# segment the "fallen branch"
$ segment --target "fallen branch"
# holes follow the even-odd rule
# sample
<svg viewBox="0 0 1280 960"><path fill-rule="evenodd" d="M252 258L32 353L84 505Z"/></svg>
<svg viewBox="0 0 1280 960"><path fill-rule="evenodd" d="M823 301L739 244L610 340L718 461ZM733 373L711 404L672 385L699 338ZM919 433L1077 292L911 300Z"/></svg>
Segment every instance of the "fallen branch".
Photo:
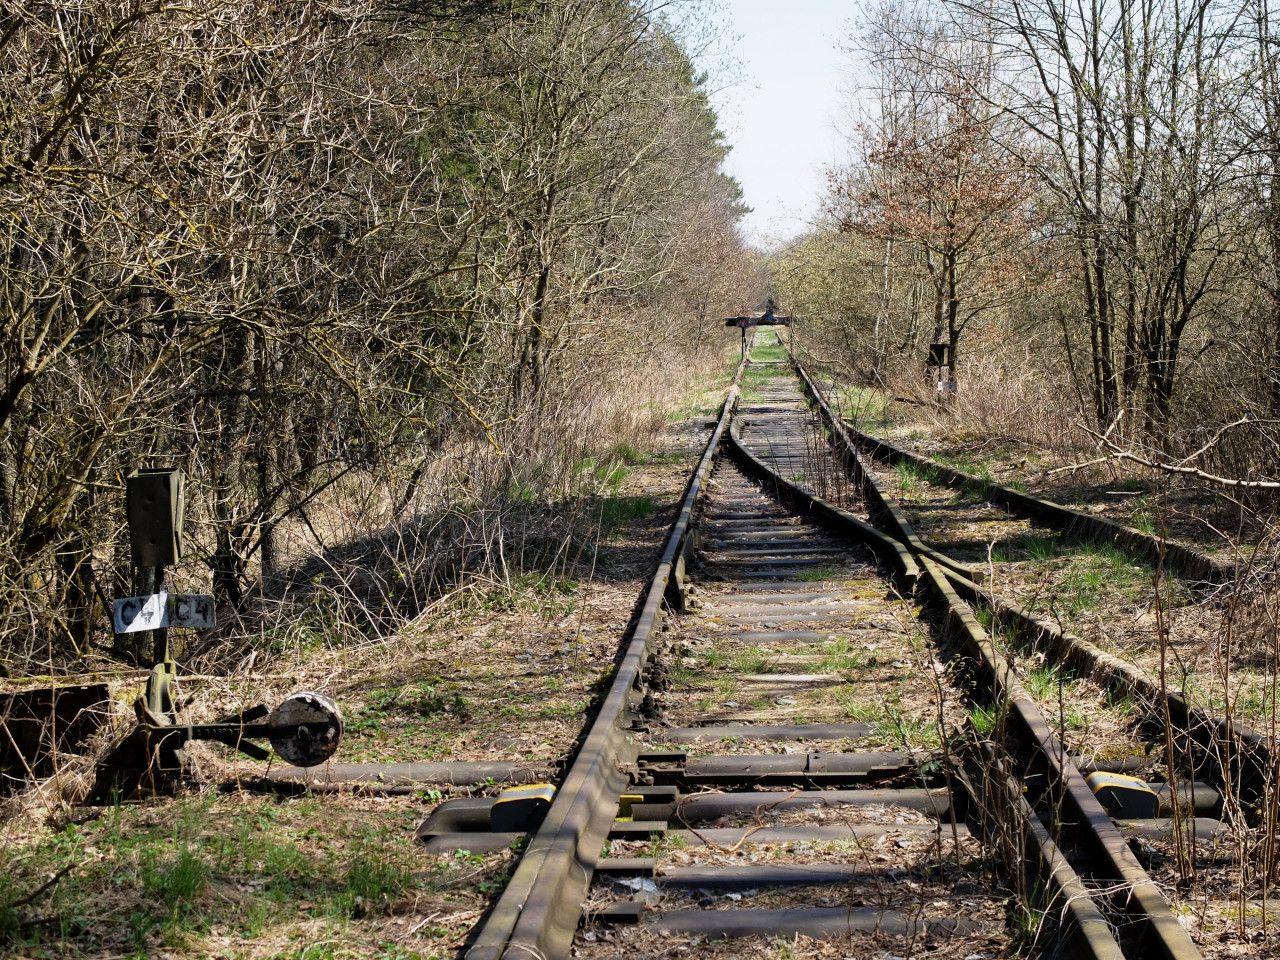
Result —
<svg viewBox="0 0 1280 960"><path fill-rule="evenodd" d="M28 906L50 889L74 868L77 864L73 862L65 866L53 874L45 881L33 890L25 895L6 904L7 909L13 909Z"/></svg>
<svg viewBox="0 0 1280 960"><path fill-rule="evenodd" d="M1280 481L1270 480L1249 480L1219 476L1186 464L1185 460L1179 463L1164 462L1139 455L1115 443L1109 436L1110 428L1103 434L1084 428L1097 442L1099 447L1108 451L1108 455L1085 464L1080 464L1076 468L1109 460L1125 460L1159 472L1189 476L1217 486L1234 489L1280 490ZM1246 422L1241 420L1221 428L1215 435L1215 441L1227 430ZM1211 445L1211 441L1187 459L1200 455Z"/></svg>
<svg viewBox="0 0 1280 960"><path fill-rule="evenodd" d="M1052 469L1046 472L1045 476L1052 476L1059 473L1068 472L1076 472L1087 467L1112 460L1113 456L1105 456L1096 459Z"/></svg>

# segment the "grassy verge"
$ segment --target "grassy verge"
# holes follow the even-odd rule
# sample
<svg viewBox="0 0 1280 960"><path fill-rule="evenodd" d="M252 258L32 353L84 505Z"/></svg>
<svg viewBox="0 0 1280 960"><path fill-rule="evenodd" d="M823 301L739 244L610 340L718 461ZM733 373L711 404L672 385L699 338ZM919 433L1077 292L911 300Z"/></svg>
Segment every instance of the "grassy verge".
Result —
<svg viewBox="0 0 1280 960"><path fill-rule="evenodd" d="M412 807L346 797L306 798L283 802L259 797L194 795L137 806L112 808L91 822L69 826L45 843L14 843L10 868L0 885L0 903L22 900L52 875L60 878L41 895L0 913L0 943L23 957L57 957L190 955L195 956L296 958L303 960L359 956L385 958L444 956L460 925L473 921L487 891L503 883L511 854L480 857L467 854L425 863L411 834L420 812Z"/></svg>

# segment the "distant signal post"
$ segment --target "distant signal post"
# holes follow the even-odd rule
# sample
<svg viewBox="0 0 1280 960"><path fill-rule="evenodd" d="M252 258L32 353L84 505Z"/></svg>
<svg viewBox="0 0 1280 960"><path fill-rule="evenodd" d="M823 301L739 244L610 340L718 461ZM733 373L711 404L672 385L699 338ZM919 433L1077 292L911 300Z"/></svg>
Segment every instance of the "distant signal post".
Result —
<svg viewBox="0 0 1280 960"><path fill-rule="evenodd" d="M741 346L741 357L745 361L747 345L747 329L762 326L789 326L793 323L791 316L776 315L771 308L767 310L741 316L726 318L724 322L726 327L736 327L740 328Z"/></svg>

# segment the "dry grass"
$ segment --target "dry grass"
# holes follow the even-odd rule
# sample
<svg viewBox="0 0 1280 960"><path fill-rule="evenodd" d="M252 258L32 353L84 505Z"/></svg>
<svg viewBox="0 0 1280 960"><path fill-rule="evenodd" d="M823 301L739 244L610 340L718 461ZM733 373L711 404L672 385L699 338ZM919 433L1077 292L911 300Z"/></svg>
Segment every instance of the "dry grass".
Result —
<svg viewBox="0 0 1280 960"><path fill-rule="evenodd" d="M641 586L650 572L697 453L728 365L718 358L693 391L679 403L681 422L667 426L673 387L648 366L582 414L597 418L599 429L554 471L529 479L542 485L482 504L463 498L499 475L480 476L479 463L502 464L495 448L439 453L401 521L377 479L342 490L285 539L295 561L289 575L268 586L243 617L181 652L183 716L198 722L307 687L335 695L346 715L349 733L335 760L516 759L552 765L566 758L607 675ZM345 793L284 800L195 792L104 812L78 827L73 802L85 790L85 761L75 760L56 778L12 800L3 833L8 885L0 889L0 938L33 955L408 957L448 953L457 948L504 877L509 855L426 862L412 841L412 828L448 790L377 799ZM222 782L262 770L219 747L203 745L191 751L189 772L196 783ZM223 847L247 823L271 863ZM190 875L190 891L171 900L148 893L171 872ZM115 689L124 701L136 694L140 674L119 676ZM79 864L35 897L42 877L72 861Z"/></svg>

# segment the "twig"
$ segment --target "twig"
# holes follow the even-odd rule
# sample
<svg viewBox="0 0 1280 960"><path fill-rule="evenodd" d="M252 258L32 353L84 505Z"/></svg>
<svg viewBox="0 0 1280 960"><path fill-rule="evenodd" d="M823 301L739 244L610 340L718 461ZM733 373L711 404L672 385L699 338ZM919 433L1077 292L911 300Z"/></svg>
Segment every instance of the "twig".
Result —
<svg viewBox="0 0 1280 960"><path fill-rule="evenodd" d="M1096 459L1079 463L1056 468L1046 471L1045 476L1052 476L1059 473L1068 472L1077 472L1086 467L1106 462L1114 458L1110 456L1105 456Z"/></svg>
<svg viewBox="0 0 1280 960"><path fill-rule="evenodd" d="M52 875L43 883L26 895L16 900L12 901L7 905L10 909L27 906L33 902L50 889L75 867L77 863L72 863L63 867Z"/></svg>
<svg viewBox="0 0 1280 960"><path fill-rule="evenodd" d="M1248 480L1225 477L1209 473L1198 468L1149 459L1138 455L1117 445L1104 437L1098 437L1100 443L1110 451L1110 456L1102 459L1120 459L1129 461L1154 470L1167 473L1191 476L1214 485L1235 489L1261 489L1276 490L1280 489L1280 481L1268 480Z"/></svg>

